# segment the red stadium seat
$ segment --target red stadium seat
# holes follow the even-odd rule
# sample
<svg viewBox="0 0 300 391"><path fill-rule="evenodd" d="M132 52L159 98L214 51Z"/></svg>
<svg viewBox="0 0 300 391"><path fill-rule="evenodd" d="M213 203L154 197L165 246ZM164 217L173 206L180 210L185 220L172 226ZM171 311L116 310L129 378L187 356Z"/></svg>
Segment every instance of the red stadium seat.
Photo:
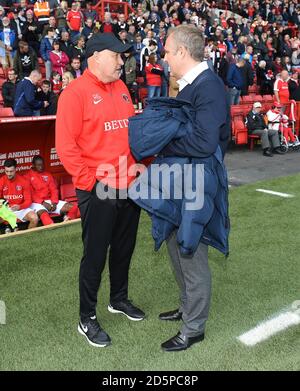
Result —
<svg viewBox="0 0 300 391"><path fill-rule="evenodd" d="M262 102L263 100L263 99L262 95L255 95L254 98L254 102Z"/></svg>
<svg viewBox="0 0 300 391"><path fill-rule="evenodd" d="M60 186L60 191L61 199L68 202L72 202L77 201L77 198L75 189L72 183L65 183Z"/></svg>
<svg viewBox="0 0 300 391"><path fill-rule="evenodd" d="M0 111L0 117L14 117L14 114L12 108L8 107L6 108L2 108L1 106Z"/></svg>
<svg viewBox="0 0 300 391"><path fill-rule="evenodd" d="M254 142L258 140L259 140L260 137L257 135L252 134L248 135L248 137L250 142L250 146L249 146L251 151L253 151L254 147Z"/></svg>

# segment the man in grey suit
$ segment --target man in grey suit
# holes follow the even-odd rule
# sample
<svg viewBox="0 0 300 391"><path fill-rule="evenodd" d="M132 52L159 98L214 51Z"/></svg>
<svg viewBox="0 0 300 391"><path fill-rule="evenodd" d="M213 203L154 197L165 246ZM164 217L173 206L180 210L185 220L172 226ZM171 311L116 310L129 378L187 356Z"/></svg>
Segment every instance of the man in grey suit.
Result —
<svg viewBox="0 0 300 391"><path fill-rule="evenodd" d="M223 157L228 143L230 128L229 106L226 97L225 87L222 81L209 67L204 58L204 39L202 34L196 27L182 25L168 31L169 33L165 46L166 58L171 70L171 74L176 78L179 85L179 92L177 98L189 101L196 110L196 122L194 132L166 147L162 152L164 156L184 156L185 152L192 156L203 158L212 156L220 145ZM208 246L202 238L197 249L192 257L182 257L177 240L177 230L174 230L167 241L167 246L180 290L180 307L175 310L160 314L159 319L173 321L182 320L183 324L178 334L162 344L162 350L167 351L181 351L204 339L205 324L208 318L211 294L211 275L208 260Z"/></svg>

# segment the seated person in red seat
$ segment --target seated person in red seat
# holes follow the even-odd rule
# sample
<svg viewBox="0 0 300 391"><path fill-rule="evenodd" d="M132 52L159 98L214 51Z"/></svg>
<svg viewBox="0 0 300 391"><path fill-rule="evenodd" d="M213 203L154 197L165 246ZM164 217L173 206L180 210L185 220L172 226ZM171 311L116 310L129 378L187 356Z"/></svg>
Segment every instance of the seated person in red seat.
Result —
<svg viewBox="0 0 300 391"><path fill-rule="evenodd" d="M262 104L259 102L254 102L252 110L248 114L246 118L246 124L249 134L253 134L259 136L261 140L261 144L263 151L264 156L272 157L273 153L282 154L284 153L280 149L280 143L279 138L278 131L273 130L268 128L266 122L262 113L261 112L262 108ZM273 148L273 150L270 149Z"/></svg>
<svg viewBox="0 0 300 391"><path fill-rule="evenodd" d="M78 209L77 204L72 204L65 201L59 200L57 188L52 174L44 170L44 159L40 156L34 156L32 163L32 167L26 175L26 178L30 181L32 192L32 203L30 207L37 213L44 225L49 225L54 223L48 213L60 214L64 216L64 221L75 219L78 214Z"/></svg>
<svg viewBox="0 0 300 391"><path fill-rule="evenodd" d="M0 179L0 198L8 201L9 206L19 220L24 222L26 221L30 222L28 228L33 228L37 226L38 222L38 216L30 207L32 200L30 186L24 177L16 173L16 169L17 163L15 159L8 159L4 161L4 166L5 174Z"/></svg>

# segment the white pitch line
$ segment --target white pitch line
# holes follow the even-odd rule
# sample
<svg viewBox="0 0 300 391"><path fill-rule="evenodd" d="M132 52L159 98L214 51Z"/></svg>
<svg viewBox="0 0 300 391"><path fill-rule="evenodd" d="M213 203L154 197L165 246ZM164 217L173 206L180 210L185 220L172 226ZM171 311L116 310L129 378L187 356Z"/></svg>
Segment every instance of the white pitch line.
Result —
<svg viewBox="0 0 300 391"><path fill-rule="evenodd" d="M256 189L256 191L265 193L278 196L285 198L291 198L295 197L294 195L286 193L277 192L269 190L263 189Z"/></svg>
<svg viewBox="0 0 300 391"><path fill-rule="evenodd" d="M300 315L295 312L289 311L279 315L276 317L266 321L238 337L237 339L243 343L248 346L253 346L288 328L292 326L300 324Z"/></svg>

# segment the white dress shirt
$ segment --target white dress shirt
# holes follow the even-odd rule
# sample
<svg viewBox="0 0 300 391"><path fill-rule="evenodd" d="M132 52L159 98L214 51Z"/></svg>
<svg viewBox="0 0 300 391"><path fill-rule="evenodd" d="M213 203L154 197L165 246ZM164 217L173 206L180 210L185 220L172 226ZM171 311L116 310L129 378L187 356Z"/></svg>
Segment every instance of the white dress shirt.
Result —
<svg viewBox="0 0 300 391"><path fill-rule="evenodd" d="M180 79L177 82L179 86L179 92L188 85L193 83L193 82L201 73L209 68L207 62L205 61L203 61L199 63L189 71Z"/></svg>

